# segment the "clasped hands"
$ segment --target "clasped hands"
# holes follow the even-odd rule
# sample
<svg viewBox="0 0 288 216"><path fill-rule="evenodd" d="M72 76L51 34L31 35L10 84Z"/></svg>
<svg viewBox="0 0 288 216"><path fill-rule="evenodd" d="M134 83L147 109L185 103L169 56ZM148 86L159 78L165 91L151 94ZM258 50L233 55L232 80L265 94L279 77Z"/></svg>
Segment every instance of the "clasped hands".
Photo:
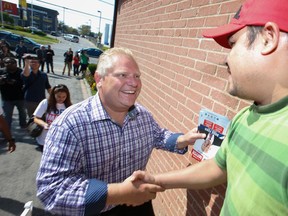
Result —
<svg viewBox="0 0 288 216"><path fill-rule="evenodd" d="M148 201L156 198L156 193L165 191L165 189L160 183L156 181L156 178L152 175L148 174L147 172L138 170L136 171L122 183L123 185L119 187L123 189L122 190L121 195L126 194L122 197L124 197L123 204L135 206L140 205ZM177 148L183 148L189 145L193 145L197 139L203 139L206 137L205 133L199 133L195 127L194 129L185 134L178 137L177 142Z"/></svg>
<svg viewBox="0 0 288 216"><path fill-rule="evenodd" d="M165 188L164 188L159 185L157 185L155 181L153 176L144 171L140 170L136 171L129 177L123 182L122 182L120 187L119 188L119 192L122 196L122 202L121 204L131 205L132 206L136 206L141 205L148 201L156 198L156 193L165 191Z"/></svg>

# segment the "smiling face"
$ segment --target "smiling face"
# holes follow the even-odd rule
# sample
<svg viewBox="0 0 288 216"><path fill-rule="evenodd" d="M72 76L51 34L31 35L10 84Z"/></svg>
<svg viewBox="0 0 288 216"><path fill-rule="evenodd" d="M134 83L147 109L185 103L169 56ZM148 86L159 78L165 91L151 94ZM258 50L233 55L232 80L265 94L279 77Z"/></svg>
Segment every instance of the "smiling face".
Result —
<svg viewBox="0 0 288 216"><path fill-rule="evenodd" d="M112 68L108 71L106 76L100 77L96 74L97 85L100 98L103 105L109 114L114 113L127 113L130 107L133 106L141 90L142 84L140 78L140 72L138 66L134 60L129 57L125 55L119 55L114 57L114 63Z"/></svg>

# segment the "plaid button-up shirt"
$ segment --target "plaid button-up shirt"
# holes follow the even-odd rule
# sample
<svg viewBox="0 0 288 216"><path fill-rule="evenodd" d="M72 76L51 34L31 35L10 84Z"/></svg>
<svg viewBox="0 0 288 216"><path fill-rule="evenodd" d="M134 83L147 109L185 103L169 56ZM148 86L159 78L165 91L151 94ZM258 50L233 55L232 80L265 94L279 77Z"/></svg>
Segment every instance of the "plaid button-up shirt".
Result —
<svg viewBox="0 0 288 216"><path fill-rule="evenodd" d="M46 140L40 167L37 177L38 196L49 210L60 215L79 216L92 213L95 214L112 208L112 206L105 206L107 194L107 184L121 182L131 175L136 170L145 170L146 165L153 149L158 148L182 154L186 153L187 148L180 150L175 147L177 138L180 134L169 131L160 127L149 112L142 106L137 104L131 108L125 119L122 127L115 123L110 117L102 105L97 93L96 95L78 104L72 106L67 109L54 121L49 130Z"/></svg>

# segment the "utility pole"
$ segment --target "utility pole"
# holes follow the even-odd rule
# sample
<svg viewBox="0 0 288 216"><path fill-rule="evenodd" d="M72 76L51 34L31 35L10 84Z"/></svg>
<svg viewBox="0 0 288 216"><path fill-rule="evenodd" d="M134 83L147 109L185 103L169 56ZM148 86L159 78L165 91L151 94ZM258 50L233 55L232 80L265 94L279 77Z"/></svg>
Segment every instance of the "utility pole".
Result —
<svg viewBox="0 0 288 216"><path fill-rule="evenodd" d="M3 23L3 13L2 0L0 0L1 14L1 28L4 28Z"/></svg>
<svg viewBox="0 0 288 216"><path fill-rule="evenodd" d="M99 9L98 12L99 13L100 13L99 21L99 25L98 40L98 48L100 46L101 42L101 23L102 13Z"/></svg>

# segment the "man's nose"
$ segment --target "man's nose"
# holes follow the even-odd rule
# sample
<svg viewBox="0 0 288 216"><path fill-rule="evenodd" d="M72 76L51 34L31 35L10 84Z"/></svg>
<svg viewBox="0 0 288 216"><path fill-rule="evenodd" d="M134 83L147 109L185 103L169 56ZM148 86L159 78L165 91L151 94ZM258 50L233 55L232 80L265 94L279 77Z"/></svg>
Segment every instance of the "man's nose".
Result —
<svg viewBox="0 0 288 216"><path fill-rule="evenodd" d="M140 81L139 77L133 76L129 76L131 77L128 77L127 81L129 85L133 86L137 86L138 85Z"/></svg>

